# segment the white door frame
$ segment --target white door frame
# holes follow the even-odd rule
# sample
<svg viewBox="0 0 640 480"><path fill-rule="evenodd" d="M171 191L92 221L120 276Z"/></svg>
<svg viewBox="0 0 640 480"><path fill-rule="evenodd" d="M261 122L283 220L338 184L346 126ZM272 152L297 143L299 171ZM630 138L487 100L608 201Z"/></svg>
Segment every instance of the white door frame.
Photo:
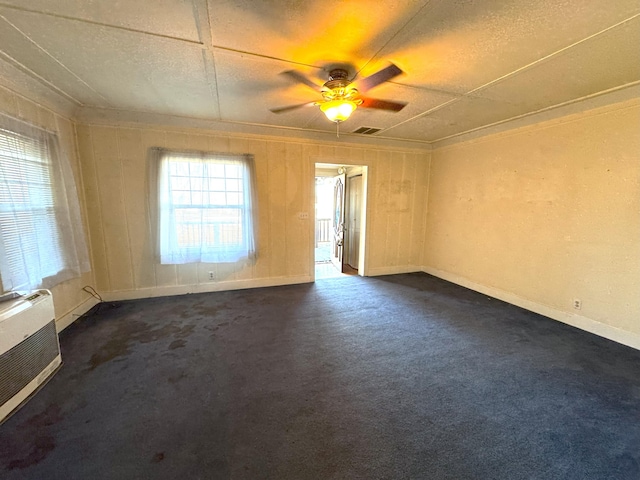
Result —
<svg viewBox="0 0 640 480"><path fill-rule="evenodd" d="M309 180L312 186L310 198L311 212L312 212L310 226L310 246L311 250L310 267L312 281L315 281L315 226L316 222L315 213L315 183L316 171L326 168L335 168L336 174L339 167L343 167L347 168L347 176L362 175L362 191L360 223L360 236L358 270L358 275L363 276L368 276L367 241L368 225L367 218L369 189L368 188L368 182L369 166L361 164L353 164L348 161L339 162L335 159L321 158L313 158L314 165L313 174Z"/></svg>

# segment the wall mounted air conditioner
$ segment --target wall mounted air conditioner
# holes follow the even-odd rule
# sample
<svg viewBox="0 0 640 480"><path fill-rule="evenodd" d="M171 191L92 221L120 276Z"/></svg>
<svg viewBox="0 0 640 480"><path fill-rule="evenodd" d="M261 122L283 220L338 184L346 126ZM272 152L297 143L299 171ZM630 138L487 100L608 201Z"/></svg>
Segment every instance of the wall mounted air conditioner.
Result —
<svg viewBox="0 0 640 480"><path fill-rule="evenodd" d="M62 363L56 329L52 295L48 290L38 290L16 299L0 303L0 423L4 420L27 400L45 382L54 374Z"/></svg>

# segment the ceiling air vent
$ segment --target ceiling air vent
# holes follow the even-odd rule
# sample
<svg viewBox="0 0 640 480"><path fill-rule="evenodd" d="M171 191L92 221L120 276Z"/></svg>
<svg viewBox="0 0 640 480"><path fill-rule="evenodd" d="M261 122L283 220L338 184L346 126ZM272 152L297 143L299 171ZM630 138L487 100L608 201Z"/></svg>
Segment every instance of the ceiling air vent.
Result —
<svg viewBox="0 0 640 480"><path fill-rule="evenodd" d="M353 133L366 135L370 135L376 133L381 130L380 128L366 127L361 127L351 132Z"/></svg>

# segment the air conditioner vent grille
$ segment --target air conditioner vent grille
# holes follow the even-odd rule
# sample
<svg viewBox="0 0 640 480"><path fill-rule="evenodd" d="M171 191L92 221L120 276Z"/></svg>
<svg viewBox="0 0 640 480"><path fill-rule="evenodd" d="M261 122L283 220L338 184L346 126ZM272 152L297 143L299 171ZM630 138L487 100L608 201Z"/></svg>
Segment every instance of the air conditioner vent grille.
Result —
<svg viewBox="0 0 640 480"><path fill-rule="evenodd" d="M368 127L361 127L351 132L353 133L366 135L370 135L376 133L381 130L380 128Z"/></svg>
<svg viewBox="0 0 640 480"><path fill-rule="evenodd" d="M59 353L57 335L54 321L52 320L35 333L0 356L0 406L6 402L19 392L45 369L56 357Z"/></svg>

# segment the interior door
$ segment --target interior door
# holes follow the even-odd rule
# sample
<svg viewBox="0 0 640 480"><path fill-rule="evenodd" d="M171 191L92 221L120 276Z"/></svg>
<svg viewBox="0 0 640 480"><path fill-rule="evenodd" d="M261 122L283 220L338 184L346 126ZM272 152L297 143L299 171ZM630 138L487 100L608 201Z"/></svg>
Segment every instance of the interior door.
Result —
<svg viewBox="0 0 640 480"><path fill-rule="evenodd" d="M344 221L345 217L345 186L346 174L341 174L334 177L333 214L333 218L332 222L333 228L333 232L331 250L331 261L337 269L341 272L343 271L344 235L345 229L345 225Z"/></svg>
<svg viewBox="0 0 640 480"><path fill-rule="evenodd" d="M362 179L362 174L347 178L347 191L346 214L345 220L346 226L345 251L346 257L344 262L354 269L358 269L359 262L361 217L360 219L361 203Z"/></svg>

